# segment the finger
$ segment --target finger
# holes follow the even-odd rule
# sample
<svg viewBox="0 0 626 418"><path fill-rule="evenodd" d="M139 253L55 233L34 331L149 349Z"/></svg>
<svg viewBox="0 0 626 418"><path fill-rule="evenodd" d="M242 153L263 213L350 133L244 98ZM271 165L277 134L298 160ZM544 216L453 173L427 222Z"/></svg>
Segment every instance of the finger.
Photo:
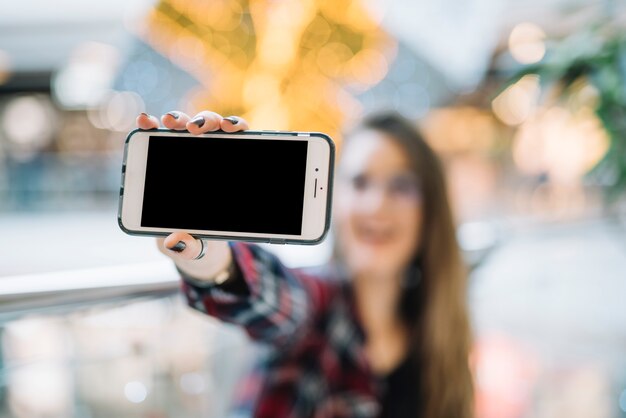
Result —
<svg viewBox="0 0 626 418"><path fill-rule="evenodd" d="M221 125L221 129L226 132L235 132L250 129L246 120L237 116L230 116L222 118Z"/></svg>
<svg viewBox="0 0 626 418"><path fill-rule="evenodd" d="M190 116L185 113L180 111L175 110L166 113L161 117L161 121L166 128L174 130L185 130L187 123L191 119Z"/></svg>
<svg viewBox="0 0 626 418"><path fill-rule="evenodd" d="M186 125L188 131L194 134L200 134L220 129L221 126L222 116L214 112L208 111L202 111L192 118Z"/></svg>
<svg viewBox="0 0 626 418"><path fill-rule="evenodd" d="M159 122L156 117L143 112L136 118L136 124L138 128L143 129L154 129L159 127Z"/></svg>
<svg viewBox="0 0 626 418"><path fill-rule="evenodd" d="M185 232L175 232L166 237L163 241L163 252L170 257L174 259L191 260L198 256L202 248L202 244L199 239L197 239Z"/></svg>
<svg viewBox="0 0 626 418"><path fill-rule="evenodd" d="M170 256L172 255L171 251L167 248L164 242L166 238L164 237L157 237L156 240L157 247L160 252L168 256Z"/></svg>

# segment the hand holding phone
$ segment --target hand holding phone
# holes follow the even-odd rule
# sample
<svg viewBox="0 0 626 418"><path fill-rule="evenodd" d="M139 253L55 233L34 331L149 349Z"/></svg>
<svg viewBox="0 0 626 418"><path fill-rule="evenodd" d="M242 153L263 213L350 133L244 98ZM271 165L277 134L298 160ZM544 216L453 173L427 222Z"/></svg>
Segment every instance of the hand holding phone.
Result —
<svg viewBox="0 0 626 418"><path fill-rule="evenodd" d="M173 260L182 271L194 278L207 281L213 280L217 274L232 263L232 257L227 243L220 240L204 240L206 256L201 259L195 260L201 250L201 242L186 232L174 232L165 237L160 237L155 240L159 251ZM225 132L235 132L248 129L248 123L244 119L236 117L224 118L214 112L204 111L192 118L183 112L174 111L164 114L161 118L162 125L171 130L186 130L193 133L200 134L206 131L221 130ZM143 113L137 117L136 123L139 129L149 130L159 128L159 121L156 117ZM187 202L177 202L184 206Z"/></svg>
<svg viewBox="0 0 626 418"><path fill-rule="evenodd" d="M129 171L127 147L123 171L123 182L120 194L120 204L118 216L120 227L128 233L151 235L157 236L157 246L161 252L172 259L182 271L197 279L209 281L232 264L232 258L229 247L223 239L212 239L211 233L206 236L206 230L197 235L210 238L201 241L186 230L162 228L157 230L150 229L138 230L129 229L124 225L130 212L123 212L127 176ZM161 121L168 134L175 137L177 132L189 139L189 134L200 135L210 132L235 133L248 129L248 124L244 119L236 117L225 118L214 112L204 111L192 118L183 112L173 111L162 116ZM330 197L334 156L334 146L330 138L324 138L328 149L323 161L327 170L323 177L316 176L314 185L319 188L319 196L324 198L325 213L317 213L317 225L323 217L322 233L308 243L315 243L321 241L326 233L330 216ZM137 128L147 132L163 132L156 117L143 113L137 117ZM160 167L171 178L182 184L199 180L183 170L174 169L175 161L171 161L171 165ZM165 196L163 203L167 206L180 208L184 218L186 208L192 205L198 204L197 199ZM146 154L132 160L134 174L130 175L137 181L136 165L148 156ZM143 172L140 176L144 184L140 196L144 193L146 164L143 165ZM262 234L251 239L258 240L271 240L271 234L265 238ZM135 198L134 218L136 223L137 215L137 198ZM200 259L196 259L203 247L206 255ZM318 190L314 188L313 192L316 198ZM232 235L229 239L238 239ZM211 138L201 138L206 141ZM282 140L288 139L282 136ZM126 146L130 145L128 140Z"/></svg>
<svg viewBox="0 0 626 418"><path fill-rule="evenodd" d="M148 130L137 129L131 132L126 139L118 217L120 226L127 234L161 236L181 230L202 238L280 243L319 244L327 234L330 224L331 195L334 155L334 145L330 136L317 132L270 131L200 131L196 134L187 131L155 128ZM212 112L190 120L185 124L191 129L211 129L207 124L213 122L212 129L230 121Z"/></svg>
<svg viewBox="0 0 626 418"><path fill-rule="evenodd" d="M185 232L175 232L165 237L160 237L156 239L157 246L160 252L173 260L178 267L189 276L204 281L212 281L218 276L220 272L226 271L233 261L230 249L225 241L217 240L200 240ZM203 246L205 255L199 259L195 259L201 252Z"/></svg>

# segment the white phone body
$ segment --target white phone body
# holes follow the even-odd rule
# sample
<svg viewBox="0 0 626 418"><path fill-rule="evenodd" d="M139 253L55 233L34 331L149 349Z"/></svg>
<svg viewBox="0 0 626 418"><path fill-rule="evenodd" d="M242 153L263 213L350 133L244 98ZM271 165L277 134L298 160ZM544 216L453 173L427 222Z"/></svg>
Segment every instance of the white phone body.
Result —
<svg viewBox="0 0 626 418"><path fill-rule="evenodd" d="M185 231L198 238L250 241L271 243L318 244L327 236L330 226L333 174L335 151L333 140L327 135L317 132L270 131L212 132L200 135L193 135L186 131L173 131L165 129L139 130L130 131L125 143L118 214L118 222L121 229L130 235L164 236L176 231ZM221 213L224 219L223 226L218 216L211 219L211 210ZM248 167L256 167L253 172L247 172ZM222 163L227 168L218 171ZM222 150L223 158L215 153ZM243 162L237 166L239 155ZM251 196L249 201L243 196ZM236 205L229 209L228 204ZM284 175L281 166L285 166Z"/></svg>

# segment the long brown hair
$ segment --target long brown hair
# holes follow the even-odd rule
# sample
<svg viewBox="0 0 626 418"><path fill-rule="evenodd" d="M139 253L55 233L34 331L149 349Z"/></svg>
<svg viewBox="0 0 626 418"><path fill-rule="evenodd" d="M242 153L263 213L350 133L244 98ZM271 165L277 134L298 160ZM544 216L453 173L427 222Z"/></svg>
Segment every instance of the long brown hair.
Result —
<svg viewBox="0 0 626 418"><path fill-rule="evenodd" d="M412 164L412 169L419 179L423 198L423 221L421 243L407 269L407 279L418 285L405 287L399 307L399 313L411 330L410 351L420 383L420 392L416 398L424 408L420 416L426 418L471 418L474 414L474 397L473 380L469 364L472 336L466 298L467 269L464 263L456 235L456 228L449 200L443 164L433 150L424 139L416 125L396 111L379 111L365 116L344 134L344 142L357 131L374 130L395 141L405 150ZM339 257L339 251L335 247L334 256Z"/></svg>

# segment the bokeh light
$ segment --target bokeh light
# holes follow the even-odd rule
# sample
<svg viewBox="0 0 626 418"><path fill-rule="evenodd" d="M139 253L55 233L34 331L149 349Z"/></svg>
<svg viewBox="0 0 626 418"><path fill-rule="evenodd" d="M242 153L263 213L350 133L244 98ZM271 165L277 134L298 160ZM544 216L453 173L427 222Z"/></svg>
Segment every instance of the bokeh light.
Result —
<svg viewBox="0 0 626 418"><path fill-rule="evenodd" d="M67 108L82 108L97 105L111 87L117 71L120 60L120 52L113 46L97 42L86 42L76 47L66 65L54 76L53 85L54 98L63 106Z"/></svg>
<svg viewBox="0 0 626 418"><path fill-rule="evenodd" d="M509 125L518 125L525 121L532 113L536 106L540 95L539 77L535 75L526 75L512 85L508 87L492 101L492 108L495 114L500 120Z"/></svg>
<svg viewBox="0 0 626 418"><path fill-rule="evenodd" d="M343 0L339 2L316 1L272 3L261 6L255 3L247 5L232 1L212 1L200 0L183 4L177 1L161 0L148 17L147 30L139 34L152 46L194 75L202 87L196 92L187 94L187 103L193 113L206 107L223 114L238 114L260 129L291 129L324 131L340 143L341 123L361 110L354 104L344 111L337 104L337 96L353 95L371 88L385 77L396 54L396 41L384 31L370 9L357 2Z"/></svg>
<svg viewBox="0 0 626 418"><path fill-rule="evenodd" d="M145 105L141 96L134 92L126 91L109 91L101 100L97 106L89 108L87 113L89 121L97 128L121 132L126 132L134 128L136 116L145 110Z"/></svg>
<svg viewBox="0 0 626 418"><path fill-rule="evenodd" d="M554 106L543 110L534 118L521 126L514 139L513 148L513 157L516 164L523 173L536 175L543 173L547 174L552 181L563 184L570 184L580 181L583 175L603 157L607 150L609 144L608 137L601 123L590 108L585 108L576 114L571 114L568 110L561 107Z"/></svg>
<svg viewBox="0 0 626 418"><path fill-rule="evenodd" d="M139 381L129 381L124 387L124 395L130 402L135 403L140 403L144 401L147 397L148 391L145 384Z"/></svg>
<svg viewBox="0 0 626 418"><path fill-rule="evenodd" d="M31 158L51 143L56 124L55 112L48 97L40 95L24 95L15 98L7 103L1 115L1 128L9 142L8 146L12 155L21 160L26 160ZM28 123L24 123L24 115L28 115Z"/></svg>
<svg viewBox="0 0 626 418"><path fill-rule="evenodd" d="M544 56L546 52L545 40L546 34L540 27L533 23L528 22L524 22L516 25L513 29L510 34L508 43L511 55L521 64L531 64L540 61Z"/></svg>

